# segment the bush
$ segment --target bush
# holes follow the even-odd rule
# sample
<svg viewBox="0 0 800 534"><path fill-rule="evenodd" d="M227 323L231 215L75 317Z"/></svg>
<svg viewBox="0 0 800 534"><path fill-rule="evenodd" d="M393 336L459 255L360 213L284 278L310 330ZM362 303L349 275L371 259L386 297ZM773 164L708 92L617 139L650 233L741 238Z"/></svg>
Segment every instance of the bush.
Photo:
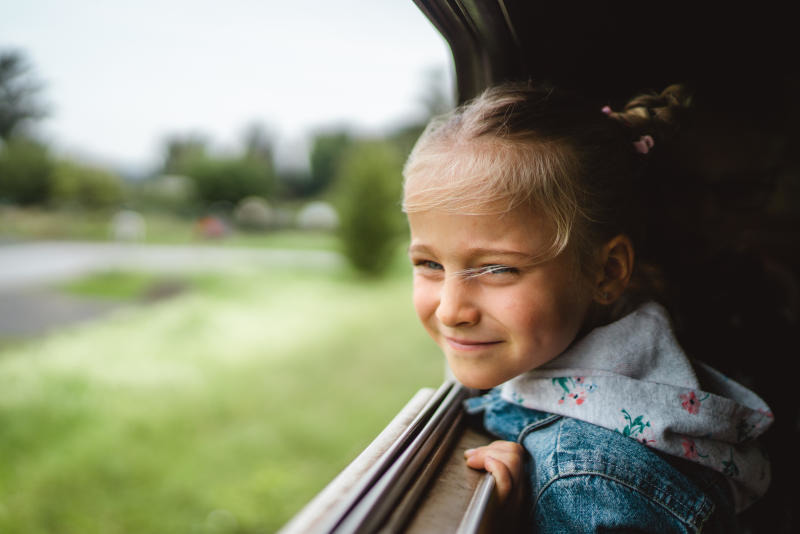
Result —
<svg viewBox="0 0 800 534"><path fill-rule="evenodd" d="M119 205L123 199L123 188L122 181L115 173L102 169L88 166L71 161L64 160L57 163L52 174L51 194L50 198L53 204L64 206L76 206L89 209L105 209Z"/></svg>
<svg viewBox="0 0 800 534"><path fill-rule="evenodd" d="M234 211L234 219L238 227L247 230L259 231L267 229L273 225L275 217L272 209L267 201L260 197L248 197L239 202Z"/></svg>
<svg viewBox="0 0 800 534"><path fill-rule="evenodd" d="M339 226L339 217L337 212L330 204L320 201L314 201L305 205L298 213L296 219L296 224L298 228L305 230L316 230L331 231L335 229Z"/></svg>
<svg viewBox="0 0 800 534"><path fill-rule="evenodd" d="M91 209L102 209L118 205L123 200L123 189L122 180L112 172L66 160L53 161L49 155L47 147L33 140L22 138L14 138L0 148L0 200L23 205L51 203L60 206L74 206Z"/></svg>
<svg viewBox="0 0 800 534"><path fill-rule="evenodd" d="M45 146L35 141L15 136L4 145L0 144L0 201L18 204L44 204L50 196L50 179L53 163Z"/></svg>
<svg viewBox="0 0 800 534"><path fill-rule="evenodd" d="M346 257L359 271L371 275L381 274L387 267L397 238L404 229L403 219L399 206L401 187L401 162L397 151L388 142L358 142L344 155L337 179L339 183L340 226L339 231Z"/></svg>

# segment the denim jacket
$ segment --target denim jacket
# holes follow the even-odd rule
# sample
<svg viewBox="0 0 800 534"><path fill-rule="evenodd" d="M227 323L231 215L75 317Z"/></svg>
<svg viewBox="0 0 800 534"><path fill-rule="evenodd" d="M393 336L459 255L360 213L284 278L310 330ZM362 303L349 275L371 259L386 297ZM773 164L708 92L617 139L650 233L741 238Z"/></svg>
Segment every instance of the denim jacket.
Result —
<svg viewBox="0 0 800 534"><path fill-rule="evenodd" d="M653 302L610 326L597 329L547 365L512 380L482 396L465 401L467 413L481 414L484 428L501 439L520 443L529 454L527 468L529 482L527 508L532 532L736 532L736 513L765 491L769 478L769 466L755 439L771 423L771 414L765 404L753 393L704 366L691 365L673 337L665 310Z"/></svg>
<svg viewBox="0 0 800 534"><path fill-rule="evenodd" d="M467 412L474 414L482 413L484 429L501 439L520 443L530 455L526 464L529 486L525 503L530 533L590 533L607 531L669 533L731 533L737 530L733 501L725 476L709 468L655 451L617 432L572 418L529 409L503 400L497 388L488 394L467 401Z"/></svg>

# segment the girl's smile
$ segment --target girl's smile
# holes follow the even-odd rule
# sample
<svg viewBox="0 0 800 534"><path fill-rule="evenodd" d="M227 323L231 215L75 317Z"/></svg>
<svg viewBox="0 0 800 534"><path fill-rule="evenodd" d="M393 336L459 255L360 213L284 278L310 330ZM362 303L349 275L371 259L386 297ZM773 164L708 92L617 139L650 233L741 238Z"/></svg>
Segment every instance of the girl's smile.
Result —
<svg viewBox="0 0 800 534"><path fill-rule="evenodd" d="M442 349L455 376L466 386L482 389L493 387L556 357L573 341L583 322L592 298L591 286L580 278L570 249L547 261L537 261L550 244L551 234L543 220L528 208L520 208L503 214L461 215L437 210L408 213L411 232L410 258L414 266L414 302L416 311L427 331Z"/></svg>
<svg viewBox="0 0 800 534"><path fill-rule="evenodd" d="M455 350L470 351L476 351L499 344L502 341L476 341L447 337L445 337L449 345Z"/></svg>

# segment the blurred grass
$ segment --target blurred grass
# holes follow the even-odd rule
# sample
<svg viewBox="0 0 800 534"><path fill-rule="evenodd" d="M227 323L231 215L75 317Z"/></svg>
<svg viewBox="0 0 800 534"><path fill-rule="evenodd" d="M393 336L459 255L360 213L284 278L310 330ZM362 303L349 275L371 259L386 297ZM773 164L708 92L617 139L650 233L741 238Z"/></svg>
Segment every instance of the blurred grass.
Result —
<svg viewBox="0 0 800 534"><path fill-rule="evenodd" d="M141 272L107 271L78 279L65 282L58 287L63 292L80 296L117 300L127 300L141 298L151 288L166 280L163 275ZM181 280L180 285L189 285Z"/></svg>
<svg viewBox="0 0 800 534"><path fill-rule="evenodd" d="M221 244L233 246L248 246L284 249L327 250L336 251L340 249L338 238L332 233L317 231L286 230L259 233L237 232L224 239Z"/></svg>
<svg viewBox="0 0 800 534"><path fill-rule="evenodd" d="M146 232L145 243L175 244L209 244L227 246L247 246L292 249L337 250L339 246L334 234L321 231L281 230L259 232L244 232L235 230L223 238L208 239L200 237L195 230L195 220L165 213L153 212L143 214L146 222ZM21 208L13 206L0 206L0 238L8 240L73 240L106 241L111 239L110 224L113 213L100 211L58 210L49 210L34 208Z"/></svg>
<svg viewBox="0 0 800 534"><path fill-rule="evenodd" d="M81 278L60 283L53 288L59 292L82 297L120 301L142 299L157 300L185 292L199 290L207 292L218 290L225 291L227 281L218 274L208 273L194 273L182 275L147 272L134 272L113 270L95 273Z"/></svg>
<svg viewBox="0 0 800 534"><path fill-rule="evenodd" d="M349 273L273 271L191 285L190 293L150 306L133 306L97 323L63 331L47 338L0 348L0 532L7 533L273 533L344 467L382 428L419 387L439 385L443 368L438 351L417 323L410 299L410 276L398 266L391 278L364 283ZM132 294L138 275L117 274L118 287L131 283L121 294ZM114 287L113 281L85 281L97 294L100 286Z"/></svg>

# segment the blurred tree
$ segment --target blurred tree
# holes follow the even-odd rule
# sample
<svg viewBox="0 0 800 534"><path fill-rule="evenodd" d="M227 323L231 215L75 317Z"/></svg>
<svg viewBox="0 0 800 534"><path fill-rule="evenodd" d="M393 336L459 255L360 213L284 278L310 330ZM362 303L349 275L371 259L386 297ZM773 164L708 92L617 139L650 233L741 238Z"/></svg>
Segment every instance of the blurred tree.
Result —
<svg viewBox="0 0 800 534"><path fill-rule="evenodd" d="M340 221L339 233L342 240L345 254L351 263L360 271L369 275L380 275L389 264L397 238L404 230L404 219L399 208L401 185L401 158L394 146L384 141L361 141L356 143L344 154L337 177Z"/></svg>
<svg viewBox="0 0 800 534"><path fill-rule="evenodd" d="M204 156L187 161L181 170L183 174L191 178L194 182L199 199L208 205L221 202L228 203L232 206L245 197L254 196L268 197L274 191L275 177L271 161L254 160L243 157L216 157Z"/></svg>
<svg viewBox="0 0 800 534"><path fill-rule="evenodd" d="M249 159L254 159L269 162L271 166L274 160L273 137L266 126L255 121L245 128L243 137L244 151L244 156Z"/></svg>
<svg viewBox="0 0 800 534"><path fill-rule="evenodd" d="M37 100L37 94L41 89L41 84L34 79L31 74L31 69L21 52L12 50L0 51L0 139L7 141L18 127L28 120L42 118L45 114L45 109L42 103Z"/></svg>
<svg viewBox="0 0 800 534"><path fill-rule="evenodd" d="M13 136L5 144L0 147L0 201L22 204L41 204L46 202L50 195L50 180L53 164L46 146L36 141L18 136Z"/></svg>
<svg viewBox="0 0 800 534"><path fill-rule="evenodd" d="M162 174L183 174L187 165L191 162L202 158L206 155L208 142L205 136L198 134L190 134L186 135L174 135L167 138L165 142L165 156Z"/></svg>
<svg viewBox="0 0 800 534"><path fill-rule="evenodd" d="M278 179L280 186L278 196L285 198L303 198L311 196L315 190L309 170L298 168L285 168L278 171Z"/></svg>
<svg viewBox="0 0 800 534"><path fill-rule="evenodd" d="M207 208L212 205L233 207L241 199L251 196L269 197L274 191L276 182L271 139L265 128L259 125L252 125L246 131L244 138L244 150L240 155L230 156L217 156L209 152L207 139L203 136L195 134L169 137L166 141L163 174L185 176L191 179L198 200Z"/></svg>
<svg viewBox="0 0 800 534"><path fill-rule="evenodd" d="M50 193L50 199L53 204L60 206L79 207L89 209L105 209L117 206L123 201L123 187L121 178L115 174L107 170L89 166L68 160L57 161L52 173Z"/></svg>
<svg viewBox="0 0 800 534"><path fill-rule="evenodd" d="M252 191L249 195L261 195L270 194L274 195L279 192L276 183L278 180L274 162L274 141L269 129L261 123L254 122L245 128L243 138L243 159L251 163L252 167L260 167L267 182L266 186L259 191Z"/></svg>
<svg viewBox="0 0 800 534"><path fill-rule="evenodd" d="M313 139L310 157L310 175L305 195L310 196L324 191L333 183L343 156L347 150L355 141L347 130L339 130L315 134Z"/></svg>

